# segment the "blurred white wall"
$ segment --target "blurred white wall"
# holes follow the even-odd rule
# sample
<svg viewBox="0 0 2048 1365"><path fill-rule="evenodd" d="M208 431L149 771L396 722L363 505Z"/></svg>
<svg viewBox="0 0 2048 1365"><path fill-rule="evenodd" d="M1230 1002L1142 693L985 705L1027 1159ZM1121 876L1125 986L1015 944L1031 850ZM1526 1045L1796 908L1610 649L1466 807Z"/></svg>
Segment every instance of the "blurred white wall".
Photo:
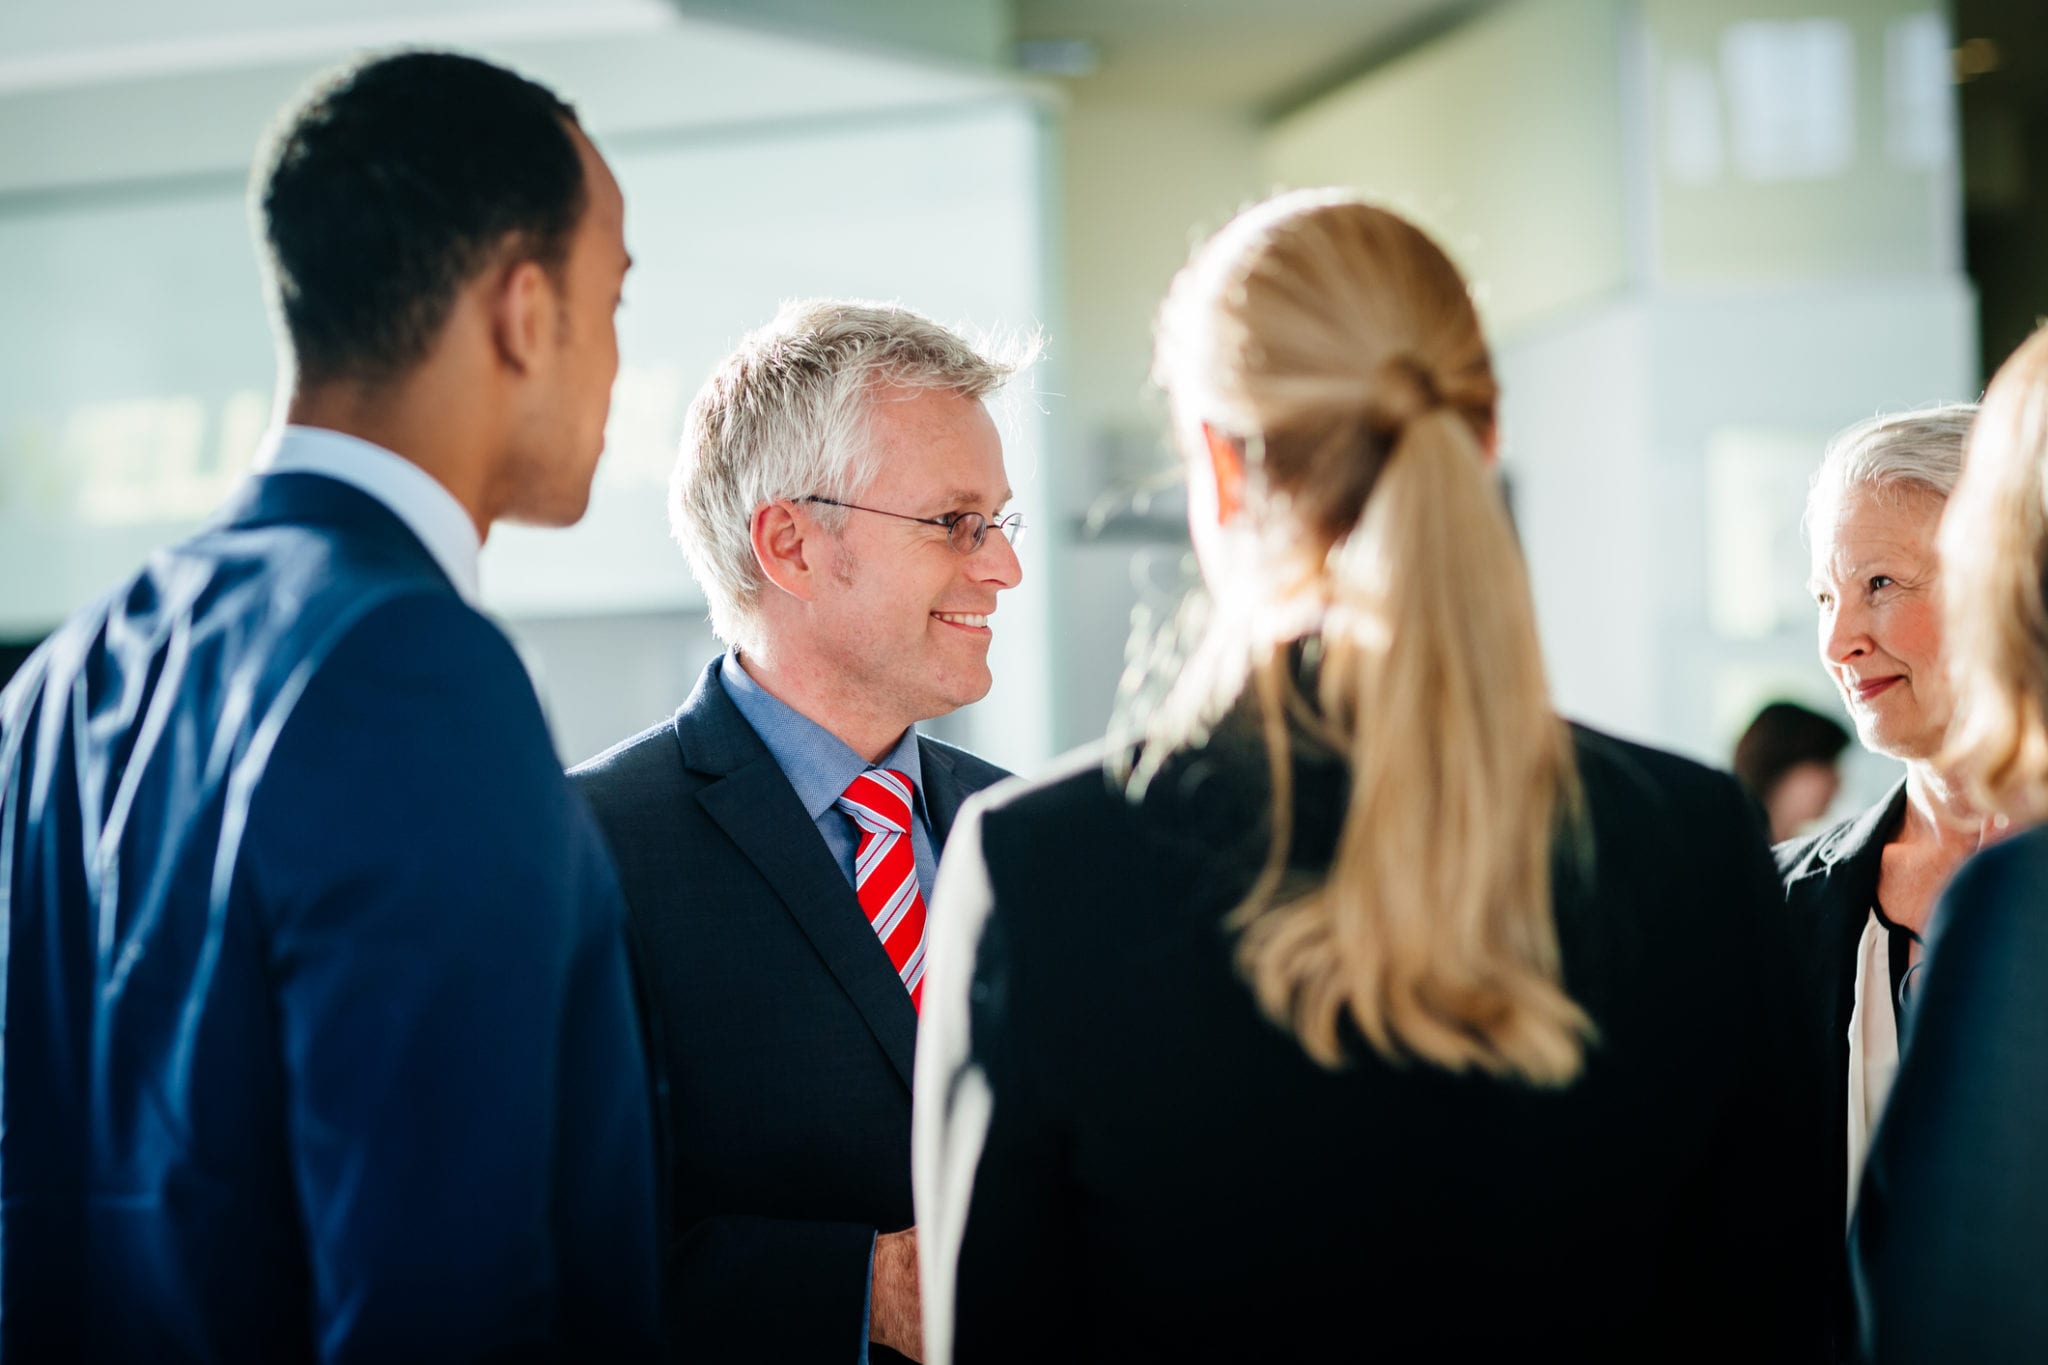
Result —
<svg viewBox="0 0 2048 1365"><path fill-rule="evenodd" d="M1532 572L1554 691L1569 714L1721 764L1761 703L1781 695L1840 710L1816 658L1798 523L1807 478L1830 433L1871 413L1976 396L1974 300L1962 267L1954 95L1941 10L1919 0L1519 0L1300 112L1273 129L1268 154L1278 180L1355 185L1419 216L1474 278L1504 387L1504 459ZM1842 802L1865 802L1891 775L1879 764L1858 766Z"/></svg>
<svg viewBox="0 0 2048 1365"><path fill-rule="evenodd" d="M1497 336L1625 287L1630 271L1627 212L1626 117L1622 92L1623 0L1524 0L1481 18L1280 120L1265 138L1265 161L1274 181L1290 186L1342 185L1360 188L1434 230L1481 291L1487 322Z"/></svg>
<svg viewBox="0 0 2048 1365"><path fill-rule="evenodd" d="M1250 117L1162 96L1151 99L1098 100L1078 95L1067 110L1063 135L1064 325L1054 339L1054 427L1065 456L1060 517L1074 530L1052 572L1058 622L1054 726L1060 748L1100 737L1108 722L1136 606L1163 611L1184 584L1185 524L1171 489L1144 500L1141 491L1177 478L1162 403L1149 381L1153 318L1165 290L1195 243L1264 191L1259 130Z"/></svg>

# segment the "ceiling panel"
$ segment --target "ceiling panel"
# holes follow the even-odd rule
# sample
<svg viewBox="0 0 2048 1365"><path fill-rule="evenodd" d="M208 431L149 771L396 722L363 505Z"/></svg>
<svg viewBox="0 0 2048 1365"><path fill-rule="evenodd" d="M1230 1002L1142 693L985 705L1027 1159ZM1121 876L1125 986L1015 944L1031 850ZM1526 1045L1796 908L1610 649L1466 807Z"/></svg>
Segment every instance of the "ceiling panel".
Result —
<svg viewBox="0 0 2048 1365"><path fill-rule="evenodd" d="M1275 113L1488 7L1482 0L1016 0L1016 36L1021 40L1084 40L1094 44L1100 59L1096 72L1073 82L1090 97L1185 103Z"/></svg>

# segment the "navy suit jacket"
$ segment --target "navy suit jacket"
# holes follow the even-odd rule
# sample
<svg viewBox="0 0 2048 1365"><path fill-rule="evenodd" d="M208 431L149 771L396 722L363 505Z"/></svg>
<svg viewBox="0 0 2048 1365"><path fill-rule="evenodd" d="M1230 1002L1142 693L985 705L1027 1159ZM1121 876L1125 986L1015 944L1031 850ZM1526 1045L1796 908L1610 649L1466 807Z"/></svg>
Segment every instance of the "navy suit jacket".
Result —
<svg viewBox="0 0 2048 1365"><path fill-rule="evenodd" d="M531 685L504 636L460 598L418 540L374 498L320 475L278 474L256 478L217 525L151 559L129 584L61 628L0 697L0 935L5 1047L0 1056L0 1358L15 1360L369 1361L636 1357L651 1352L658 1329L651 1121L616 879L588 811L560 775Z"/></svg>
<svg viewBox="0 0 2048 1365"><path fill-rule="evenodd" d="M675 1237L670 1263L675 1338L692 1360L852 1361L862 1345L872 1238L911 1226L910 1105L917 1017L895 968L786 776L719 682L715 660L676 715L572 771L611 842L634 922L655 1034L667 1070ZM967 752L921 736L920 759L934 848L941 848L964 798L1006 774ZM878 1346L870 1359L897 1358Z"/></svg>
<svg viewBox="0 0 2048 1365"><path fill-rule="evenodd" d="M1901 1065L1863 1177L1852 1240L1862 1356L1875 1365L1986 1365L2048 1358L2048 1299L2041 1286L2048 1262L2048 922L2048 827L2037 827L1973 855L1954 876L1930 921L1921 983L1905 1027Z"/></svg>

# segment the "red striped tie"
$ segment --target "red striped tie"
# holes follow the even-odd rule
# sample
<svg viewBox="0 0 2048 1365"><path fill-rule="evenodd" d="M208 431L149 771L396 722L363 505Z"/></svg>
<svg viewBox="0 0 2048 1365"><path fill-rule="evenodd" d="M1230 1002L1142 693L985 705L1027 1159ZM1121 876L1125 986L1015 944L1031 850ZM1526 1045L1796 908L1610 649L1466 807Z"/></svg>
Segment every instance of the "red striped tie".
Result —
<svg viewBox="0 0 2048 1365"><path fill-rule="evenodd" d="M912 840L909 836L913 788L906 775L892 770L872 769L855 778L836 804L854 820L859 836L855 865L855 886L858 899L909 993L914 1009L921 1009L921 988L925 958L924 941L926 910L918 881Z"/></svg>

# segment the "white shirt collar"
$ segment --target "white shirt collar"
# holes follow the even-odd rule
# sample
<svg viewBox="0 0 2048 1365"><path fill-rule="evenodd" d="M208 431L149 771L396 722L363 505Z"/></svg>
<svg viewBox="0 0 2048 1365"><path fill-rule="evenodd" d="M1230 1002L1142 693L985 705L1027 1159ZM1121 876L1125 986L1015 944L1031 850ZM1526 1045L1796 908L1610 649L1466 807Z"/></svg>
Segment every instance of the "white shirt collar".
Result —
<svg viewBox="0 0 2048 1365"><path fill-rule="evenodd" d="M340 481L370 496L394 514L423 544L466 602L477 607L480 595L478 562L481 545L469 514L445 487L414 463L374 443L328 429L287 424L254 463L261 473L313 473Z"/></svg>

